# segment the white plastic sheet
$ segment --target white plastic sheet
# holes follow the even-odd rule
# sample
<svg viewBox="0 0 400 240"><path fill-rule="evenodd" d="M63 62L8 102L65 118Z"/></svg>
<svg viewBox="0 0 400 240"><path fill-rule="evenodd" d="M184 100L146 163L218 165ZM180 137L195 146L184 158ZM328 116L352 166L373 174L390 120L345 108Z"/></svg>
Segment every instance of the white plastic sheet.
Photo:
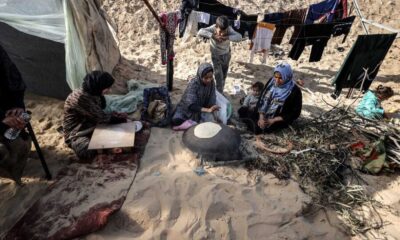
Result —
<svg viewBox="0 0 400 240"><path fill-rule="evenodd" d="M13 27L22 32L39 37L62 43L64 43L65 35L64 11L63 10L62 0L0 0L0 21L5 23Z"/></svg>
<svg viewBox="0 0 400 240"><path fill-rule="evenodd" d="M231 117L232 113L232 106L228 99L225 98L222 94L217 91L216 92L216 102L217 104L220 108L217 115L222 122L222 123L226 125L229 118Z"/></svg>
<svg viewBox="0 0 400 240"><path fill-rule="evenodd" d="M71 8L69 5L68 1L63 1L64 7L65 20L66 30L65 47L66 63L66 79L69 86L72 90L80 87L87 72L86 67L86 57L85 52L81 43L79 37L78 31L75 25L73 16Z"/></svg>

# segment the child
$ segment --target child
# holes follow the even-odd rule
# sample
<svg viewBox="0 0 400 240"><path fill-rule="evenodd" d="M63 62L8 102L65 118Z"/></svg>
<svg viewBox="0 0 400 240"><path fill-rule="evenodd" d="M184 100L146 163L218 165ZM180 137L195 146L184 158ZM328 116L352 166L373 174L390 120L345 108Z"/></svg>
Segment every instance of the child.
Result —
<svg viewBox="0 0 400 240"><path fill-rule="evenodd" d="M260 97L260 95L265 85L261 82L255 82L251 87L251 93L245 97L242 106L238 111L239 116L241 119L245 119L250 118L254 113L258 113L258 111L256 108L258 102Z"/></svg>
<svg viewBox="0 0 400 240"><path fill-rule="evenodd" d="M376 92L368 91L367 91L359 104L355 110L357 114L365 118L372 119L379 119L386 118L388 117L384 110L381 106L381 102L385 100L390 98L394 94L392 88L381 85L380 85L376 88Z"/></svg>
<svg viewBox="0 0 400 240"><path fill-rule="evenodd" d="M207 28L200 29L197 35L201 37L207 38L211 39L211 43L210 47L212 59L214 70L214 75L216 82L216 87L218 91L222 94L224 89L225 81L229 67L229 64L231 56L230 41L237 42L241 41L242 39L241 35L235 31L229 26L229 22L227 16L221 16L216 19L216 24L213 25Z"/></svg>

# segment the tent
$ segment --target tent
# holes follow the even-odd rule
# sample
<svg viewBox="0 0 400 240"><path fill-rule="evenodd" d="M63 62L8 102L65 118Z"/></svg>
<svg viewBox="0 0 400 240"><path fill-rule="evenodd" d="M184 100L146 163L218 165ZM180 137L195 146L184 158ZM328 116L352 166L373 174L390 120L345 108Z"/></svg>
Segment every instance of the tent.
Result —
<svg viewBox="0 0 400 240"><path fill-rule="evenodd" d="M0 0L0 44L6 51L21 73L29 91L38 94L63 99L68 95L71 90L80 86L83 78L87 72L94 70L101 70L111 72L120 59L120 54L114 32L104 12L101 10L99 0Z"/></svg>

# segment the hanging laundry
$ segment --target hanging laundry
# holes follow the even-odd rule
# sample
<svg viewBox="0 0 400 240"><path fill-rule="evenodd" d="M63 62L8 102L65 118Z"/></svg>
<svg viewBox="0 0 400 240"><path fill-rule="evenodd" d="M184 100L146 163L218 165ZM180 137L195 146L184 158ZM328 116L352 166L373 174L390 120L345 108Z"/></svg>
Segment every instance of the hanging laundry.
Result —
<svg viewBox="0 0 400 240"><path fill-rule="evenodd" d="M205 28L215 24L216 22L217 16L213 15L210 14L209 20L208 23L198 22L198 29ZM198 16L198 20L200 19Z"/></svg>
<svg viewBox="0 0 400 240"><path fill-rule="evenodd" d="M397 35L396 33L394 34L385 34L363 35L359 35L357 39L333 81L335 88L335 93L331 96L335 98L339 96L343 88L360 88L363 83L362 90L364 91L368 90L372 82L375 78L384 59ZM365 81L363 81L365 74L364 68L367 70Z"/></svg>
<svg viewBox="0 0 400 240"><path fill-rule="evenodd" d="M345 35L343 39L342 43L344 43L350 31L352 25L355 19L355 16L353 16L340 20L334 22L335 24L333 28L332 36L335 37L343 35Z"/></svg>
<svg viewBox="0 0 400 240"><path fill-rule="evenodd" d="M211 25L215 24L215 19L219 16L226 15L231 22L231 26L244 37L247 36L253 36L253 34L257 25L257 21L258 15L249 15L237 8L227 6L216 0L182 0L180 8L182 18L179 24L179 37L182 38L186 34L191 32L195 32L194 29L197 31L199 29L211 26ZM194 20L194 16L190 17L193 10L195 10L198 12L202 12L210 15L209 23L205 23L208 17ZM190 27L189 31L186 29ZM240 21L238 18L240 15ZM192 26L196 25L196 27Z"/></svg>
<svg viewBox="0 0 400 240"><path fill-rule="evenodd" d="M189 16L192 10L197 9L199 4L199 0L182 0L181 3L180 7L181 19L179 23L179 36L181 39L184 35L186 29L187 23L189 19Z"/></svg>
<svg viewBox="0 0 400 240"><path fill-rule="evenodd" d="M161 21L165 26L165 27L168 32L169 33L165 32L161 27L160 30L160 37L161 57L162 63L163 65L167 64L167 60L173 60L174 56L173 45L174 45L175 35L175 31L178 25L179 16L180 12L176 11L173 12L166 13L162 13L160 16Z"/></svg>
<svg viewBox="0 0 400 240"><path fill-rule="evenodd" d="M200 23L209 24L210 20L210 15L209 13L201 12L197 12L197 21Z"/></svg>
<svg viewBox="0 0 400 240"><path fill-rule="evenodd" d="M316 62L320 60L322 56L325 47L332 33L333 28L334 24L306 24L301 26L300 30L298 35L293 35L294 43L292 48L288 56L294 60L298 60L302 53L306 45L312 45L311 55L309 61L312 62Z"/></svg>
<svg viewBox="0 0 400 240"><path fill-rule="evenodd" d="M276 15L275 17L271 17L271 15L266 16L263 18L271 19L273 19L268 21L277 21L281 16L281 18L280 22L276 24L276 29L273 36L271 44L275 44L279 45L282 41L287 29L293 26L295 26L294 34L297 35L300 29L300 25L304 23L307 12L307 8L302 9L294 10L293 10L281 13L282 14L275 13ZM275 22L270 22L273 23Z"/></svg>
<svg viewBox="0 0 400 240"><path fill-rule="evenodd" d="M228 17L230 19L236 19L237 15L238 15L242 14L240 10L229 6L227 6L216 0L200 0L199 3L198 11L209 13L216 16L220 16L224 15Z"/></svg>
<svg viewBox="0 0 400 240"><path fill-rule="evenodd" d="M272 24L277 24L281 23L281 22L284 17L284 13L267 13L269 14L265 14L264 17L263 22L274 23Z"/></svg>
<svg viewBox="0 0 400 240"><path fill-rule="evenodd" d="M230 25L232 25L237 32L241 34L243 38L246 37L252 38L252 36L253 36L257 26L257 20L258 16L256 15L247 15L246 20L244 20L243 21L242 16L240 20L230 20Z"/></svg>
<svg viewBox="0 0 400 240"><path fill-rule="evenodd" d="M342 19L347 17L347 0L328 0L315 4L310 5L305 22L306 24L321 23L328 23L334 21L332 20Z"/></svg>
<svg viewBox="0 0 400 240"><path fill-rule="evenodd" d="M253 61L254 55L256 53L260 53L260 51L263 55L263 58L262 63L266 62L267 53L270 48L271 44L272 37L275 29L275 25L270 23L260 22L262 23L258 23L256 30L252 39L252 42L250 46L251 53L250 54L250 63L254 62Z"/></svg>

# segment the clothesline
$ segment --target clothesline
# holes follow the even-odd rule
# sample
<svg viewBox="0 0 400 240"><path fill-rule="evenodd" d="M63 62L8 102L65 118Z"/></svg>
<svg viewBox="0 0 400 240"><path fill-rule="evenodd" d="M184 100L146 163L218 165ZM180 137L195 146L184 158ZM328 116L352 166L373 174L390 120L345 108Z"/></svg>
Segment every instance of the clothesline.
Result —
<svg viewBox="0 0 400 240"><path fill-rule="evenodd" d="M304 23L300 24L285 24L277 23L273 21L268 21L265 23L276 24L274 25L285 26L298 26L311 25L313 24L308 24ZM256 21L240 20L236 20L228 19L231 21L238 21L246 23L250 23L255 24L265 22L263 21ZM325 24L331 24L338 23L342 23L344 22L336 21L332 21L328 23L312 23L315 24L320 24L318 25ZM295 18L285 18L285 20L298 20ZM211 14L210 15L210 16L217 17L219 16ZM200 12L202 11L198 11L196 12ZM205 13L204 11L203 13Z"/></svg>
<svg viewBox="0 0 400 240"><path fill-rule="evenodd" d="M263 15L277 13L281 13L291 11L291 10L280 9L284 11L277 10L279 11L275 12L268 13L252 14L244 14L247 16ZM329 13L332 13L343 12L343 8L342 10L335 10L327 12L320 12L312 10L311 12L317 14L321 14L321 15ZM205 5L214 6L221 6L220 4L212 3L208 3L202 2L201 4ZM240 8L232 8L239 11L239 10L243 12ZM313 4L308 4L309 6ZM230 7L225 5L224 5L226 7Z"/></svg>

